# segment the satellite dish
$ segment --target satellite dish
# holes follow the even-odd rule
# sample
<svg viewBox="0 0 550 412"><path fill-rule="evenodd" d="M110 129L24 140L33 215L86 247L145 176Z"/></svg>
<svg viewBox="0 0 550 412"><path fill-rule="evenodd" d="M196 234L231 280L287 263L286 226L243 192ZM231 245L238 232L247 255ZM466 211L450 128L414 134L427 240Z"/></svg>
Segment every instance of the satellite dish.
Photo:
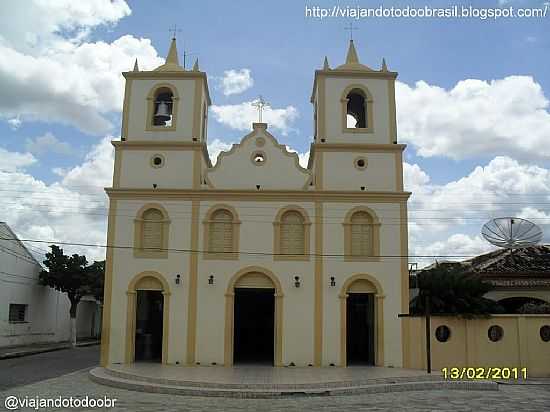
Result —
<svg viewBox="0 0 550 412"><path fill-rule="evenodd" d="M481 234L487 241L496 246L509 249L521 248L535 245L541 241L543 236L542 230L535 224L525 219L510 217L503 217L501 218L495 218L483 225Z"/></svg>

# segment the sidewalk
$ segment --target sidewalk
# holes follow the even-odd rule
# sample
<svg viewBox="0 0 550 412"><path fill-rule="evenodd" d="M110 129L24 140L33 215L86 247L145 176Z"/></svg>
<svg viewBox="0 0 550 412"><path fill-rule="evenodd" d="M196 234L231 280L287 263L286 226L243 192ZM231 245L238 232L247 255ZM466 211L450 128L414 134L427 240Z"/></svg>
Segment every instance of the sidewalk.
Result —
<svg viewBox="0 0 550 412"><path fill-rule="evenodd" d="M0 360L21 357L25 356L71 348L71 344L67 341L63 342L57 342L43 343L27 345L15 346L0 348ZM84 339L77 341L77 347L82 347L96 345L100 344L100 340L94 339Z"/></svg>

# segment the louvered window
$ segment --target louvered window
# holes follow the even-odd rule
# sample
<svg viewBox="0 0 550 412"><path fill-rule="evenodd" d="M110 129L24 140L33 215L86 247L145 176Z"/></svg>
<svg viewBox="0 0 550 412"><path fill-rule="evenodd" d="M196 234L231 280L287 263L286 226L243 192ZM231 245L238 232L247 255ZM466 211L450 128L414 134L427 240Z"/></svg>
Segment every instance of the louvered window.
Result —
<svg viewBox="0 0 550 412"><path fill-rule="evenodd" d="M372 248L373 244L372 233L372 220L368 213L364 212L355 212L351 218L351 256L371 256L373 252Z"/></svg>
<svg viewBox="0 0 550 412"><path fill-rule="evenodd" d="M233 215L228 210L220 209L213 213L209 228L209 252L219 253L228 252L233 252L233 239L234 235L233 230Z"/></svg>
<svg viewBox="0 0 550 412"><path fill-rule="evenodd" d="M162 225L163 215L159 210L155 209L149 209L143 213L143 238L142 245L143 249L149 250L162 249Z"/></svg>
<svg viewBox="0 0 550 412"><path fill-rule="evenodd" d="M281 218L280 235L281 233L280 239L281 243L280 248L280 253L284 255L288 254L291 255L305 255L305 233L304 218L300 213L293 211L285 212Z"/></svg>

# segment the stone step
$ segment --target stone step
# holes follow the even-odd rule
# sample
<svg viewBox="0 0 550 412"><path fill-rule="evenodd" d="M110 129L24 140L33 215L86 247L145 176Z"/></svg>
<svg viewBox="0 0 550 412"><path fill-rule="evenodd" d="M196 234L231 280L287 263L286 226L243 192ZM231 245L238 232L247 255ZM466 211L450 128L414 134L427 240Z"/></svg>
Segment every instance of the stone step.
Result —
<svg viewBox="0 0 550 412"><path fill-rule="evenodd" d="M173 380L171 384L152 382L126 377L115 376L104 368L97 367L90 371L90 377L92 381L105 385L124 389L145 392L192 396L217 397L252 398L271 398L301 396L324 396L347 395L366 393L376 393L444 389L471 390L498 390L498 384L490 381L445 381L441 379L435 380L433 379L418 381L418 377L413 377L406 381L400 379L394 383L379 383L359 384L355 382L350 386L316 387L293 387L281 388L270 385L266 387L251 386L233 388L227 387L212 387L204 385L200 386L201 382L194 382L192 386L185 383Z"/></svg>
<svg viewBox="0 0 550 412"><path fill-rule="evenodd" d="M438 375L431 375L408 377L375 378L350 380L330 381L307 383L229 383L210 381L193 381L182 379L175 379L147 376L111 368L105 368L105 373L115 377L155 384L195 387L221 389L247 389L251 388L256 389L304 389L337 388L356 386L383 384L390 384L413 381L418 382L440 381L443 379Z"/></svg>

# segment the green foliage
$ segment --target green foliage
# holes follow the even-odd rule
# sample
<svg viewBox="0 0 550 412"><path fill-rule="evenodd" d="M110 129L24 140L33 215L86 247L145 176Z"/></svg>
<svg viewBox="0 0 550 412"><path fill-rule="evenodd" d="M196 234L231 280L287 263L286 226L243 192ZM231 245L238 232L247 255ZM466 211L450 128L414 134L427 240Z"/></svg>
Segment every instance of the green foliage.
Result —
<svg viewBox="0 0 550 412"><path fill-rule="evenodd" d="M430 298L430 312L434 314L457 315L465 317L471 317L488 315L492 313L501 313L502 309L497 303L483 296L493 288L490 284L474 274L466 272L462 267L455 264L443 263L419 273L418 279L419 294L411 302L411 313L415 315L423 315L425 311L426 296Z"/></svg>
<svg viewBox="0 0 550 412"><path fill-rule="evenodd" d="M104 262L95 262L89 266L85 256L76 254L69 256L64 254L62 249L55 245L50 245L51 251L46 254L46 260L43 262L47 269L40 272L39 277L40 283L53 288L66 294L71 302L71 317L75 317L77 304L83 296L88 295L101 296L103 285Z"/></svg>

